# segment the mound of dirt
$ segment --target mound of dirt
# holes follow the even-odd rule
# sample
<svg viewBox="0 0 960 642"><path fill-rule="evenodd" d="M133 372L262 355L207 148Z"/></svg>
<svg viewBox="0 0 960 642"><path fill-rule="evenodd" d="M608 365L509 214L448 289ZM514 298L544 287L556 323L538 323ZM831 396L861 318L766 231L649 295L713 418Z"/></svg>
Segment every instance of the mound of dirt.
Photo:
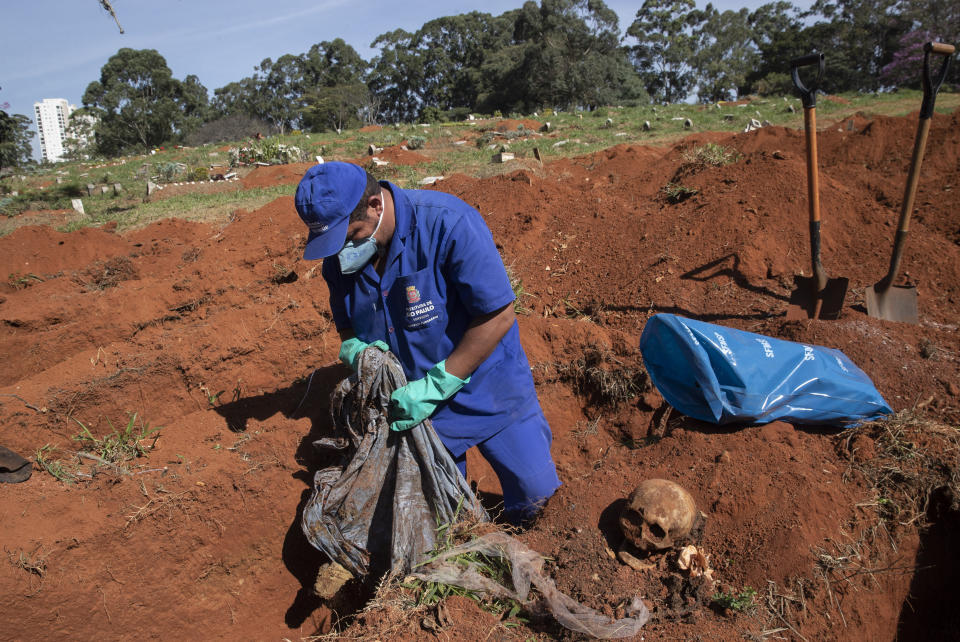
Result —
<svg viewBox="0 0 960 642"><path fill-rule="evenodd" d="M431 158L421 153L404 148L400 146L390 146L377 153L377 157L392 163L400 165L415 165L421 163L430 162Z"/></svg>
<svg viewBox="0 0 960 642"><path fill-rule="evenodd" d="M960 467L951 431L903 433L893 441L877 430L844 433L782 424L717 428L676 414L664 403L647 379L637 344L647 318L665 311L790 340L840 348L869 375L891 405L948 426L960 424L960 236L953 193L960 182L960 113L934 117L904 263L905 279L919 288L920 325L885 322L866 315L862 292L886 272L917 118L866 118L826 123L819 135L824 263L829 273L851 279L840 320L789 322L783 317L795 275L810 271L803 133L769 127L742 134L701 133L665 148L628 144L483 180L454 174L435 187L459 196L481 210L518 285L521 335L554 437L553 451L563 485L523 541L544 555L557 588L596 610L620 616L634 594L644 598L654 616L644 632L652 638L732 639L778 635L809 639L884 639L952 628L941 599L947 575L923 570L947 562L956 501L948 493ZM570 635L533 611L512 629L466 599L447 599L441 608L411 609L396 589L359 614L374 589L351 582L330 602L312 592L323 557L302 537L299 515L322 461L311 443L330 434L329 393L345 375L319 262L301 260L306 233L288 196L253 212L240 212L224 227L168 219L125 234L91 228L65 234L44 226L23 226L0 240L0 327L0 444L38 461L30 481L0 489L0 532L10 563L0 565L0 589L7 600L0 626L10 639L56 636L168 637L171 630L206 638L300 638L340 628L349 637L538 637L570 639ZM701 543L718 582L713 589L680 573L670 554L655 556L636 569L619 561L618 514L632 488L651 477L671 478L689 491L707 518ZM877 491L880 462L913 479L936 473L937 489L914 493L938 509L923 512L889 487ZM140 448L109 465L77 454L94 438L108 440L125 430L141 437ZM244 179L244 187L296 183L311 164L257 168ZM496 476L474 451L469 452L470 478L492 509L501 498ZM729 165L711 165L697 152L710 142L731 152ZM754 597L734 608L709 603L714 594Z"/></svg>
<svg viewBox="0 0 960 642"><path fill-rule="evenodd" d="M515 131L521 128L535 131L539 130L543 123L541 123L531 119L500 119L495 124L493 128L497 131L504 132Z"/></svg>
<svg viewBox="0 0 960 642"><path fill-rule="evenodd" d="M315 163L309 162L286 165L258 166L241 180L244 189L250 189L260 187L268 187L278 185L297 185L306 171Z"/></svg>

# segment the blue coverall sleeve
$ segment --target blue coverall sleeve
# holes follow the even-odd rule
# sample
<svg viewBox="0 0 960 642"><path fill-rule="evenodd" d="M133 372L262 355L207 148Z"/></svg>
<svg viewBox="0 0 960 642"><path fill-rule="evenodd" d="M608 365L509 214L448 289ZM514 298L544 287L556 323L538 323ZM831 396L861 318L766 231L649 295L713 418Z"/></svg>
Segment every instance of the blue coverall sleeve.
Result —
<svg viewBox="0 0 960 642"><path fill-rule="evenodd" d="M335 326L338 331L353 327L347 314L347 291L343 283L343 278L338 268L332 263L336 260L336 256L323 259L321 273L328 286L331 311Z"/></svg>
<svg viewBox="0 0 960 642"><path fill-rule="evenodd" d="M449 285L454 288L471 316L479 316L493 312L512 302L515 298L507 273L490 231L479 212L468 207L451 229L445 255L445 274Z"/></svg>

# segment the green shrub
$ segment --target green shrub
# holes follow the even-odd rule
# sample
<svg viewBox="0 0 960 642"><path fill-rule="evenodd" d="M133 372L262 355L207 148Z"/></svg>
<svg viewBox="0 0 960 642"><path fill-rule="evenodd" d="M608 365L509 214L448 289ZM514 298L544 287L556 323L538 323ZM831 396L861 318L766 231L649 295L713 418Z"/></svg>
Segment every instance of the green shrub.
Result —
<svg viewBox="0 0 960 642"><path fill-rule="evenodd" d="M60 186L59 190L63 197L70 198L79 198L85 195L84 189L78 183L67 183Z"/></svg>
<svg viewBox="0 0 960 642"><path fill-rule="evenodd" d="M411 150L422 149L426 142L426 138L419 136L411 136L408 140L407 144L407 148Z"/></svg>
<svg viewBox="0 0 960 642"><path fill-rule="evenodd" d="M190 180L200 182L209 180L209 169L206 167L199 166L192 169L189 174Z"/></svg>

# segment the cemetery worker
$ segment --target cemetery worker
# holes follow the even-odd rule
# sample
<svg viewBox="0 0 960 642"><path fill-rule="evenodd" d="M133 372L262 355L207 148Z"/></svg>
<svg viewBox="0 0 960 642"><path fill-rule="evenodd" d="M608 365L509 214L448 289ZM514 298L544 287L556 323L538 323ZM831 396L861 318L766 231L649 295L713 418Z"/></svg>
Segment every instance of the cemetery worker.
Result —
<svg viewBox="0 0 960 642"><path fill-rule="evenodd" d="M401 363L409 383L393 392L390 407L391 430L407 430L428 418L465 477L467 449L475 445L497 473L503 490L505 517L515 524L530 519L560 484L550 452L552 435L537 398L528 362L521 344L513 307L515 295L493 238L480 213L455 196L436 191L404 190L389 182L378 182L361 167L348 163L330 162L314 165L302 178L295 197L296 210L309 229L304 259L324 259L321 272L328 285L333 318L342 342L339 359L356 369L359 354L371 345L392 351Z"/></svg>

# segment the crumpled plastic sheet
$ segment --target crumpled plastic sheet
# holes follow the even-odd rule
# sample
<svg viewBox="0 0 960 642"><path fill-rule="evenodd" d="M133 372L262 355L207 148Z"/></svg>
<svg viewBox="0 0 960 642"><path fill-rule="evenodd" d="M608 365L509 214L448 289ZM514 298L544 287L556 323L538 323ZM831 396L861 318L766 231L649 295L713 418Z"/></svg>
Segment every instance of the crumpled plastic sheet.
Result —
<svg viewBox="0 0 960 642"><path fill-rule="evenodd" d="M615 620L582 605L560 591L543 570L543 557L503 532L492 532L423 562L435 547L435 526L460 520L485 521L489 519L428 420L406 432L390 432L387 412L391 391L407 383L401 367L394 355L372 347L361 353L357 373L340 383L333 394L331 408L335 436L314 441L315 448L341 451L341 463L316 471L313 491L304 509L301 526L310 543L357 576L385 573L405 575L415 568L414 577L526 602L532 584L538 589L557 620L567 628L599 638L635 637L650 617L644 603L636 596L627 610L628 617ZM513 590L480 574L474 567L449 560L472 550L490 557L507 557L512 570Z"/></svg>
<svg viewBox="0 0 960 642"><path fill-rule="evenodd" d="M543 557L507 534L500 532L493 532L448 550L418 569L413 575L421 580L459 586L469 590L526 602L531 583L544 598L557 621L569 629L603 639L632 637L638 634L649 618L649 613L642 600L635 596L627 609L627 617L616 620L582 605L557 589L555 583L543 571ZM504 557L509 560L512 571L513 590L479 573L472 563L452 559L469 552L478 552L488 557Z"/></svg>
<svg viewBox="0 0 960 642"><path fill-rule="evenodd" d="M406 573L435 547L435 526L463 519L486 521L488 517L428 420L404 432L390 431L387 413L391 392L407 383L402 368L394 355L369 347L360 355L357 372L340 383L332 395L331 412L335 436L314 441L315 449L340 451L340 462L315 472L313 493L305 506L301 522L302 529L310 543L357 576Z"/></svg>

